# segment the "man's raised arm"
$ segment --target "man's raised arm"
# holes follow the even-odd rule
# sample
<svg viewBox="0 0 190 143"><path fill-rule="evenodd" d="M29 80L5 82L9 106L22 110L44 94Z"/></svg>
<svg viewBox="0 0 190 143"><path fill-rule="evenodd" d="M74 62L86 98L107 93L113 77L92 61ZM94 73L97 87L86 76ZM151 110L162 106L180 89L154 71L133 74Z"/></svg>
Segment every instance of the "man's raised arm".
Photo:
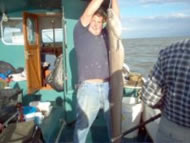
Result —
<svg viewBox="0 0 190 143"><path fill-rule="evenodd" d="M91 1L85 10L83 14L80 19L82 24L84 27L88 26L90 22L92 17L96 11L101 5L104 0L91 0Z"/></svg>

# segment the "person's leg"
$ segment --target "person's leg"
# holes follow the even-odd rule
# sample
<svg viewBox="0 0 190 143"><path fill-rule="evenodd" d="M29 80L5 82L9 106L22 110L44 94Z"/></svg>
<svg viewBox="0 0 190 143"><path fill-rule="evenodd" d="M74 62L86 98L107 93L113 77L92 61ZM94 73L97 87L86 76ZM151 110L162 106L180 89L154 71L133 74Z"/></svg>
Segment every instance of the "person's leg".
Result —
<svg viewBox="0 0 190 143"><path fill-rule="evenodd" d="M107 82L108 83L104 83L102 87L103 87L102 89L102 93L101 97L102 95L103 104L104 118L105 118L108 130L108 135L110 139L111 137L111 127L110 112L110 105L109 98L110 92L109 94L110 89L109 87L109 83Z"/></svg>
<svg viewBox="0 0 190 143"><path fill-rule="evenodd" d="M74 143L85 143L89 130L97 115L99 111L100 107L100 103L99 103L97 86L94 84L87 83L85 82L79 87L77 95L77 111L76 109L77 116L77 120L75 125L74 138Z"/></svg>

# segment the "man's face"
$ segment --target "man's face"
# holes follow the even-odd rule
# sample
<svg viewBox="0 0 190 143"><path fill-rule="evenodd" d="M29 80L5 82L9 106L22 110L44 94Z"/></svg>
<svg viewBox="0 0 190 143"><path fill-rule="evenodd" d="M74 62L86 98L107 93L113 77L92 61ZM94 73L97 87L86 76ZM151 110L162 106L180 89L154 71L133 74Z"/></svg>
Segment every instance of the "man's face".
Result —
<svg viewBox="0 0 190 143"><path fill-rule="evenodd" d="M103 26L103 17L99 15L94 15L92 18L90 23L89 26L88 30L94 35L96 36L100 34L102 30Z"/></svg>

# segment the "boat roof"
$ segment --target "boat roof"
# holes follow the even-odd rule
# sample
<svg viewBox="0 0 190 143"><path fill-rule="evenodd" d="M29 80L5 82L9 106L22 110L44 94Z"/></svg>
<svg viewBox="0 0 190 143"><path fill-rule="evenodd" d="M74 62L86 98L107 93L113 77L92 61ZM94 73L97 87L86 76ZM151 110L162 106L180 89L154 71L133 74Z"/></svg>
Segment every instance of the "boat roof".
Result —
<svg viewBox="0 0 190 143"><path fill-rule="evenodd" d="M2 13L11 13L17 11L24 10L26 10L31 9L29 10L38 9L43 9L47 10L56 9L61 9L61 0L0 0L0 15L2 15Z"/></svg>
<svg viewBox="0 0 190 143"><path fill-rule="evenodd" d="M33 10L41 9L49 11L57 9L57 10L62 9L62 5L64 5L64 2L68 3L68 1L66 0L0 0L0 20L3 14L3 13L8 14L20 11L24 11ZM70 0L69 4L70 3L83 3L83 4L87 3L92 0ZM109 0L104 0L103 6L106 10L109 4ZM79 6L81 6L80 4Z"/></svg>

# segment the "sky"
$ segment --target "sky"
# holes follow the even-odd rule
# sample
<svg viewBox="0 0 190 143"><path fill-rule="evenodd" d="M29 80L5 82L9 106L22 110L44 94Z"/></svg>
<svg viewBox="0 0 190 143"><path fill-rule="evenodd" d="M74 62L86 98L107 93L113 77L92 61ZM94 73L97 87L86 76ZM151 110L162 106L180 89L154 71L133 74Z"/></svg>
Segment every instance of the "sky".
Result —
<svg viewBox="0 0 190 143"><path fill-rule="evenodd" d="M190 38L190 0L118 0L120 8L120 12L122 25L122 37L125 38L137 38L158 37L174 37L189 36Z"/></svg>

